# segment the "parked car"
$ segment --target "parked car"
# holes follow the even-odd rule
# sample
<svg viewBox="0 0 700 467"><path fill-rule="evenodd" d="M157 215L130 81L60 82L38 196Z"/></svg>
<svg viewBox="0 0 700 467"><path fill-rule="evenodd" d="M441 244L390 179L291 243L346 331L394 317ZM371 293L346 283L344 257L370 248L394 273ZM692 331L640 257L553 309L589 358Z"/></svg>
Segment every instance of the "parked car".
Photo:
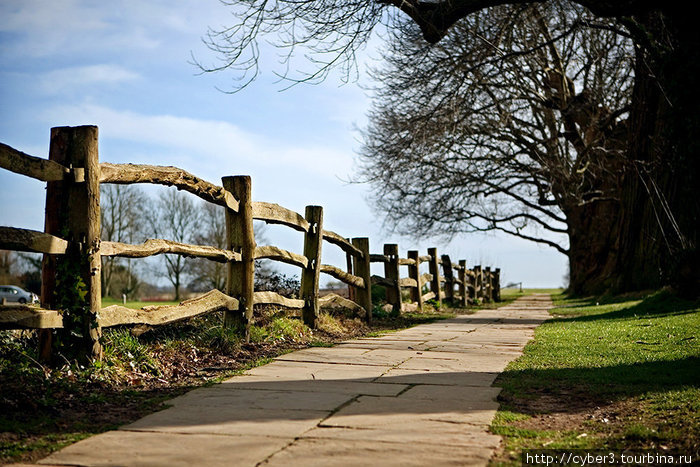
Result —
<svg viewBox="0 0 700 467"><path fill-rule="evenodd" d="M13 302L17 302L21 304L32 303L39 303L39 298L36 294L26 291L19 287L11 285L0 285L0 301L5 298L7 303Z"/></svg>

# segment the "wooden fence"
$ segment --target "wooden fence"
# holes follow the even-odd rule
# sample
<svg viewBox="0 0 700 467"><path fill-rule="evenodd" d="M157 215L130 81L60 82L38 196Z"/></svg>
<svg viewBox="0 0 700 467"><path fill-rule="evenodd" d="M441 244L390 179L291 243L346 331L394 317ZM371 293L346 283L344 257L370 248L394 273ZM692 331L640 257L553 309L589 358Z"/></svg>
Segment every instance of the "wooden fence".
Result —
<svg viewBox="0 0 700 467"><path fill-rule="evenodd" d="M160 325L215 311L224 311L224 326L243 326L247 339L256 304L275 304L300 310L304 323L315 328L320 308L339 306L353 310L370 322L372 315L371 285L385 286L387 301L395 312L414 307L420 310L426 300L446 300L466 306L469 300L500 301L499 272L477 266L470 270L463 259L454 265L446 254L439 257L435 247L422 256L416 251L408 251L408 258L400 258L398 244L384 244L383 254L371 254L368 238L346 238L323 227L323 207L307 206L303 215L272 203L251 200L251 178L247 176L222 177L222 186L214 185L178 168L146 165L100 163L98 157L98 130L96 126L52 128L48 160L30 156L0 142L0 168L47 182L45 232L0 226L0 249L43 253L41 306L1 306L0 311L0 329L40 329L40 354L45 360L51 356L52 329L67 328L82 337L84 350L91 358L102 358L101 331L105 327L134 324ZM150 183L177 187L225 208L226 249L180 243L164 239L150 239L139 245L100 241L100 183L124 184ZM101 308L101 257L112 256L139 258L165 253L204 258L227 264L226 294L215 290L173 306L152 306L137 310L115 305ZM254 292L255 260L265 258L301 267L300 299L286 298L272 291ZM252 220L284 225L304 234L303 255L272 246L256 246ZM319 298L319 273L327 274L349 285L350 300L334 294ZM323 240L341 248L347 254L346 270L321 262ZM371 262L384 263L384 276L370 275ZM402 302L402 288L409 288L411 304ZM428 263L429 274L419 274L421 263ZM408 266L408 277L401 277L400 266Z"/></svg>

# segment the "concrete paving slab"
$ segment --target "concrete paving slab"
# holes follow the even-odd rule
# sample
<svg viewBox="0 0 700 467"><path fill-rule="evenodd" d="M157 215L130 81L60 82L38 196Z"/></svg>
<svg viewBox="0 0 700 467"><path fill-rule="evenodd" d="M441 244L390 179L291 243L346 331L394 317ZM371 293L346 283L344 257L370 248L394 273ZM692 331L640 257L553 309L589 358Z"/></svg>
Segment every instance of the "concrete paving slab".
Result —
<svg viewBox="0 0 700 467"><path fill-rule="evenodd" d="M380 465L384 467L399 466L403 467L418 466L460 466L485 465L491 455L492 449L456 446L448 450L442 446L430 444L414 444L378 442L374 441L311 439L304 438L294 442L291 446L275 454L264 462L263 466L284 466L361 467L372 465Z"/></svg>
<svg viewBox="0 0 700 467"><path fill-rule="evenodd" d="M471 344L457 343L446 342L448 343L436 344L429 346L429 351L440 352L470 353L476 350L479 351L489 351L504 353L509 353L513 355L513 359L522 354L522 349L525 345L509 344L502 344L498 345L485 343L475 343Z"/></svg>
<svg viewBox="0 0 700 467"><path fill-rule="evenodd" d="M465 335L472 334L476 329L472 326L468 326L464 330L447 328L436 328L429 330L421 330L420 332L416 331L392 333L391 337L395 340L398 338L402 339L417 340L448 340Z"/></svg>
<svg viewBox="0 0 700 467"><path fill-rule="evenodd" d="M375 348L401 350L416 350L420 351L429 349L429 347L422 342L416 341L388 340L378 340L375 342L357 341L359 342L352 341L348 341L337 344L338 347L355 348Z"/></svg>
<svg viewBox="0 0 700 467"><path fill-rule="evenodd" d="M269 378L274 381L295 380L335 380L346 379L350 380L359 379L369 379L378 377L390 369L392 366L349 365L325 363L284 361L274 361L267 365L254 368L244 373L249 376L256 376Z"/></svg>
<svg viewBox="0 0 700 467"><path fill-rule="evenodd" d="M335 393L357 395L394 396L409 387L404 384L382 384L371 382L375 379L355 380L346 380L342 379L336 380L272 380L266 376L247 376L243 375L224 382L221 385L244 389L267 390L272 390L276 391L282 389L303 392Z"/></svg>
<svg viewBox="0 0 700 467"><path fill-rule="evenodd" d="M501 437L488 432L480 426L467 425L441 421L430 421L424 420L416 424L399 424L357 428L335 427L323 426L315 428L303 434L301 438L336 439L351 441L355 440L370 441L377 441L412 444L417 443L426 443L448 447L455 446L463 446L482 447L494 449L499 448L501 441Z"/></svg>
<svg viewBox="0 0 700 467"><path fill-rule="evenodd" d="M312 348L286 354L277 358L276 360L285 361L325 363L340 363L356 365L394 366L414 356L417 351L407 350L381 350L361 348L341 347L335 347L331 348Z"/></svg>
<svg viewBox="0 0 700 467"><path fill-rule="evenodd" d="M242 410L249 409L310 410L331 411L352 399L355 394L346 394L334 392L326 392L316 391L310 392L286 390L257 390L236 388L229 385L217 385L212 387L196 389L167 403L175 407L192 406L198 407L207 406Z"/></svg>
<svg viewBox="0 0 700 467"><path fill-rule="evenodd" d="M443 359L439 359L419 356L410 359L395 367L399 369L416 370L461 372L465 371L480 372L501 372L512 359L511 356L501 354L491 355L486 355L482 354L477 356L471 355L467 358L461 360Z"/></svg>
<svg viewBox="0 0 700 467"><path fill-rule="evenodd" d="M216 407L203 405L199 406L186 405L175 407L151 414L133 423L119 429L129 431L146 431L168 433L182 433L243 434L294 438L301 433L312 428L331 413L330 411L310 410L262 409L223 406Z"/></svg>
<svg viewBox="0 0 700 467"><path fill-rule="evenodd" d="M442 400L449 399L459 401L495 401L498 395L501 391L501 388L491 386L487 387L470 387L459 389L449 386L415 385L401 393L398 397L406 399L417 399Z"/></svg>
<svg viewBox="0 0 700 467"><path fill-rule="evenodd" d="M490 386L493 382L498 374L497 372L461 372L418 370L397 369L390 370L375 381L380 382L406 384L419 384L438 385L461 386Z"/></svg>
<svg viewBox="0 0 700 467"><path fill-rule="evenodd" d="M39 463L45 465L143 467L188 467L200 465L229 467L234 466L252 466L288 445L291 440L284 438L253 436L222 436L132 432L124 431L111 431L81 441L53 454Z"/></svg>
<svg viewBox="0 0 700 467"><path fill-rule="evenodd" d="M439 399L435 400L425 399L416 404L416 399L362 396L345 406L322 422L319 426L326 427L367 428L406 426L420 427L421 423L428 421L432 422L439 421L456 424L489 425L498 407L498 403L492 400L482 401L477 401L450 399Z"/></svg>

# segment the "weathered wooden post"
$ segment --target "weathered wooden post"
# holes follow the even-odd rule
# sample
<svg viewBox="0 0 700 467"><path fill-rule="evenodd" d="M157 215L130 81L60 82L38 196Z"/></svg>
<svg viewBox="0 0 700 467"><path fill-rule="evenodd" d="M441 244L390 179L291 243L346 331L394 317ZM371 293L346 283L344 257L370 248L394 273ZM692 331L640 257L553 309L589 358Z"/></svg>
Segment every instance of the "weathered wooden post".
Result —
<svg viewBox="0 0 700 467"><path fill-rule="evenodd" d="M417 250L408 251L408 259L415 261L415 263L408 265L409 274L409 278L416 280L416 287L411 289L411 297L412 301L416 302L418 307L419 312L423 310L422 287L419 269L420 264L419 253Z"/></svg>
<svg viewBox="0 0 700 467"><path fill-rule="evenodd" d="M347 267L346 270L349 274L353 274L353 255L350 253L346 253L346 263ZM356 296L354 287L348 285L348 298L353 301L356 301ZM348 238L346 239L349 243L352 240Z"/></svg>
<svg viewBox="0 0 700 467"><path fill-rule="evenodd" d="M246 342L250 337L250 329L253 319L254 302L255 244L253 225L251 176L229 176L221 178L224 189L230 192L239 202L239 208L238 213L226 208L226 233L227 239L226 248L241 254L241 262L230 261L227 266L227 274L226 293L239 301L238 311L229 310L224 313L224 325L228 327L243 326Z"/></svg>
<svg viewBox="0 0 700 467"><path fill-rule="evenodd" d="M356 302L366 310L366 319L368 323L372 321L372 302L371 289L372 285L371 280L369 238L352 238L352 244L361 251L362 254L353 256L354 260L354 268L355 274L363 279L365 288L354 288Z"/></svg>
<svg viewBox="0 0 700 467"><path fill-rule="evenodd" d="M429 272L432 276L430 286L431 290L435 295L434 299L439 307L441 304L440 275L439 268L439 261L437 252L437 248L428 248L428 254L431 258L429 262Z"/></svg>
<svg viewBox="0 0 700 467"><path fill-rule="evenodd" d="M98 150L98 128L93 126L51 128L49 158L72 170L63 180L47 182L45 232L63 238L69 242L69 248L63 256L44 255L42 266L42 280L41 303L44 308L61 310L63 314L63 343L68 345L75 344L81 357L98 360L102 358L101 331L98 320L98 314L101 308L100 212L100 170ZM40 331L40 357L47 360L51 357L52 337L51 331Z"/></svg>
<svg viewBox="0 0 700 467"><path fill-rule="evenodd" d="M474 266L474 271L475 277L474 275L475 293L475 299L479 300L483 300L483 277L480 264L479 265Z"/></svg>
<svg viewBox="0 0 700 467"><path fill-rule="evenodd" d="M304 237L304 255L308 260L308 266L302 270L300 292L301 298L305 303L302 313L302 317L305 324L312 328L316 328L316 322L319 312L318 298L321 263L322 236L323 220L323 210L322 206L306 206L305 217L309 224L309 228Z"/></svg>
<svg viewBox="0 0 700 467"><path fill-rule="evenodd" d="M484 285L484 291L485 301L492 301L493 297L492 296L492 277L491 273L490 266L484 267L483 273L484 277L483 281Z"/></svg>
<svg viewBox="0 0 700 467"><path fill-rule="evenodd" d="M466 289L468 296L468 300L472 302L475 297L475 279L474 270L470 269L465 271L466 275Z"/></svg>
<svg viewBox="0 0 700 467"><path fill-rule="evenodd" d="M458 272L459 282L460 304L462 306L467 306L468 302L467 282L468 278L467 273L466 260L459 260L459 264L460 268Z"/></svg>
<svg viewBox="0 0 700 467"><path fill-rule="evenodd" d="M399 283L400 276L399 263L399 250L397 244L385 244L383 249L384 255L388 257L388 261L384 263L385 278L391 282L391 285L386 286L386 298L388 303L392 305L392 313L396 315L400 314L402 301L401 290Z"/></svg>
<svg viewBox="0 0 700 467"><path fill-rule="evenodd" d="M501 301L500 282L500 268L496 268L494 272L493 285L493 291L494 289L493 296L495 301L499 302Z"/></svg>
<svg viewBox="0 0 700 467"><path fill-rule="evenodd" d="M451 302L454 298L454 280L452 264L450 259L448 255L442 255L442 264L443 272L445 280L445 299Z"/></svg>

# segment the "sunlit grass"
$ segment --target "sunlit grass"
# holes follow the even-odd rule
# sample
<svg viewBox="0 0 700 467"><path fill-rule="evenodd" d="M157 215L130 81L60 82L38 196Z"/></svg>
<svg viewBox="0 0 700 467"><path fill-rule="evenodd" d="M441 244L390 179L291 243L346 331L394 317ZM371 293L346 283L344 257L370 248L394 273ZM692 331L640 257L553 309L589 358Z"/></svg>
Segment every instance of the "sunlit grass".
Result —
<svg viewBox="0 0 700 467"><path fill-rule="evenodd" d="M556 307L551 312L556 318L546 322L537 329L534 340L526 346L524 355L509 365L495 384L504 388L501 399L507 403L498 414L492 426L492 431L505 437L507 452L513 465L519 465L518 453L523 449L569 447L605 449L633 448L646 449L662 446L684 450L697 449L700 441L700 303L681 300L667 292L662 291L646 296L634 295L615 297L568 299L562 296L555 296ZM523 422L539 412L537 401L546 396L558 400L561 406L550 410L567 412L567 396L573 402L583 397L597 407L615 404L631 404L633 416L627 415L611 424L590 423L562 431L522 429Z"/></svg>

